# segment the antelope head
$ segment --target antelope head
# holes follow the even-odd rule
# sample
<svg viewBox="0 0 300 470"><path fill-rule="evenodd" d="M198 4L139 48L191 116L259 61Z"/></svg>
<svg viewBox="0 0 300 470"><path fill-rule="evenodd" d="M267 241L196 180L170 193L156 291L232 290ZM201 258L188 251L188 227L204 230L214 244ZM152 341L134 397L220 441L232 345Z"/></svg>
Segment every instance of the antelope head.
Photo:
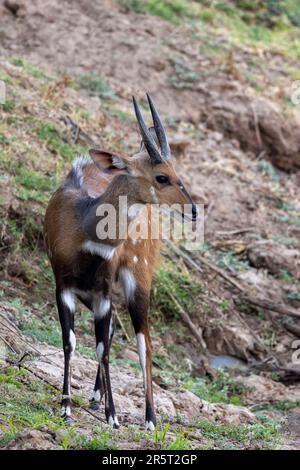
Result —
<svg viewBox="0 0 300 470"><path fill-rule="evenodd" d="M151 97L147 94L148 101L153 121L153 127L149 129L143 118L136 99L133 96L133 101L136 117L141 135L142 139L142 144L139 152L129 158L121 157L104 152L94 150L90 151L90 154L99 167L110 173L124 173L130 176L128 188L128 193L133 192L136 196L137 202L164 205L164 207L176 207L174 212L180 215L184 219L195 221L197 217L197 209L182 181L175 169L168 140L161 120Z"/></svg>

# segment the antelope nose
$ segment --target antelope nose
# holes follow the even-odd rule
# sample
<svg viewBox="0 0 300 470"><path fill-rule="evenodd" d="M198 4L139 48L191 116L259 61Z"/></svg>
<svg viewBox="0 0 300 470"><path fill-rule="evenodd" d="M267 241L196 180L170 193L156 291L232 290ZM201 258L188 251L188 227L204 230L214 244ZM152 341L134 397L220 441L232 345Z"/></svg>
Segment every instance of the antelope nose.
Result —
<svg viewBox="0 0 300 470"><path fill-rule="evenodd" d="M198 213L197 210L196 205L193 204L192 209L192 220L195 221L197 220Z"/></svg>

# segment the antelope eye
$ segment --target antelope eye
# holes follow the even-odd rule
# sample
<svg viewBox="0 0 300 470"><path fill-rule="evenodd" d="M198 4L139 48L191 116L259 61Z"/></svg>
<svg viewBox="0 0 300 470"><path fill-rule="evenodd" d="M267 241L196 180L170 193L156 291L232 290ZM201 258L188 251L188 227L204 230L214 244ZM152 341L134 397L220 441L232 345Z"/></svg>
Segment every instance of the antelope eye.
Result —
<svg viewBox="0 0 300 470"><path fill-rule="evenodd" d="M170 181L168 177L164 175L158 175L157 177L156 175L156 180L159 184L163 185L170 184Z"/></svg>

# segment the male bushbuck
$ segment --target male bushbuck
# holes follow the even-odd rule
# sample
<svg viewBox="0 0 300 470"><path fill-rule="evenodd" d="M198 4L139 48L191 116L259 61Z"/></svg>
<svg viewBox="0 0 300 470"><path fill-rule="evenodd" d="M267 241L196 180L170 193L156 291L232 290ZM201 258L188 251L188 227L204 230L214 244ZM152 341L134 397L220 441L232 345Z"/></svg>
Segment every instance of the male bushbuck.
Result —
<svg viewBox="0 0 300 470"><path fill-rule="evenodd" d="M64 355L64 374L61 416L70 421L71 407L70 366L76 343L74 323L75 300L79 299L93 313L96 341L96 355L99 363L91 403L92 409L97 409L104 394L106 420L116 429L119 425L115 412L109 372L109 352L114 329L112 314L112 285L115 280L121 283L135 332L140 363L143 372L146 407L146 429L153 430L156 422L153 399L151 370L152 359L148 320L149 298L153 274L160 248L160 239L151 239L151 228L145 238L116 236L100 239L97 233L97 225L102 219L98 210L112 205L118 217L123 209L118 196L127 196L126 222L149 215L151 204L179 205L182 217L188 214L182 208L188 204L191 209L188 215L192 220L196 219L196 208L173 166L169 144L161 121L151 97L147 95L149 105L153 120L154 128L148 129L143 119L136 101L133 96L135 112L142 138L142 144L139 152L129 158L120 157L107 151L90 150L90 157L80 157L74 161L72 169L60 187L51 198L45 215L44 238L56 281L56 300L62 331ZM147 211L131 210L138 205ZM157 223L150 218L147 224Z"/></svg>

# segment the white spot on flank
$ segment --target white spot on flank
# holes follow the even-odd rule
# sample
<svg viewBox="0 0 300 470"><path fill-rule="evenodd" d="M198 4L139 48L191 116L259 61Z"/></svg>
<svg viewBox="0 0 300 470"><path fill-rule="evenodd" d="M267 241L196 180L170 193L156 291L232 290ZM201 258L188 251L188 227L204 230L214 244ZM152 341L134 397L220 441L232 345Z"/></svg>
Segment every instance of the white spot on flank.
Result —
<svg viewBox="0 0 300 470"><path fill-rule="evenodd" d="M138 333L136 337L137 341L137 345L140 363L142 369L144 381L144 388L146 392L147 385L146 378L147 380L146 367L146 348L145 337L143 333Z"/></svg>
<svg viewBox="0 0 300 470"><path fill-rule="evenodd" d="M63 291L61 295L61 298L63 302L70 310L73 313L75 309L75 298L74 293L69 289L67 289Z"/></svg>
<svg viewBox="0 0 300 470"><path fill-rule="evenodd" d="M106 316L110 310L111 305L111 301L110 298L99 297L101 298L99 299L95 299L93 303L93 306L94 316L96 319L100 319Z"/></svg>
<svg viewBox="0 0 300 470"><path fill-rule="evenodd" d="M138 262L138 257L135 255L133 258L133 262L136 263Z"/></svg>
<svg viewBox="0 0 300 470"><path fill-rule="evenodd" d="M145 424L145 429L153 432L155 429L154 423L151 421L146 421Z"/></svg>
<svg viewBox="0 0 300 470"><path fill-rule="evenodd" d="M105 259L107 260L111 260L113 256L115 251L115 247L113 247L110 245L102 243L95 242L90 240L86 240L82 245L81 247L83 251L100 256Z"/></svg>
<svg viewBox="0 0 300 470"><path fill-rule="evenodd" d="M123 288L125 295L126 301L129 302L132 298L135 292L136 286L136 281L132 272L127 268L121 268L119 272L119 278Z"/></svg>
<svg viewBox="0 0 300 470"><path fill-rule="evenodd" d="M99 342L96 349L96 353L98 361L101 362L103 355L104 350L104 346L103 342Z"/></svg>
<svg viewBox="0 0 300 470"><path fill-rule="evenodd" d="M74 333L73 330L70 330L69 339L71 347L71 357L74 352L76 347L76 338Z"/></svg>

